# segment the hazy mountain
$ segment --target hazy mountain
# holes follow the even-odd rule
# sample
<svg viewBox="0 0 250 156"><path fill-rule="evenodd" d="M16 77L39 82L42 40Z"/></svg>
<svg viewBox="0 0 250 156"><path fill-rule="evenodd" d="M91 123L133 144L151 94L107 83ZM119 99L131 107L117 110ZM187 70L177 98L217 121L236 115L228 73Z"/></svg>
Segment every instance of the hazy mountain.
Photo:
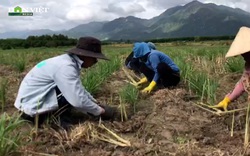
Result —
<svg viewBox="0 0 250 156"><path fill-rule="evenodd" d="M147 34L148 24L149 21L144 19L137 18L132 16L129 16L125 18L124 17L120 18L114 20L104 24L102 28L102 29L99 30L98 33L103 34L105 34L105 37L109 39L116 39L114 40L121 39L131 39L135 38L135 33L138 37L139 36L143 34Z"/></svg>
<svg viewBox="0 0 250 156"><path fill-rule="evenodd" d="M182 37L199 36L212 36L231 35L235 35L241 26L246 26L250 27L250 13L239 9L235 9L228 7L220 5L219 6L211 3L205 4L198 1L194 1L182 6L178 6L168 9L160 15L148 20L135 17L131 16L125 17L121 17L111 21L103 22L92 22L87 24L83 24L69 30L59 32L70 37L80 38L78 37L83 36L93 36L102 39L111 39L118 40L122 39L125 40L129 39L136 40L142 40L154 38ZM32 35L50 34L54 32L50 30L45 29L45 30L14 32L0 34L0 38L13 37L23 38Z"/></svg>
<svg viewBox="0 0 250 156"><path fill-rule="evenodd" d="M0 38L27 38L29 36L40 36L46 34L51 35L57 33L57 32L47 29L41 29L37 30L30 30L16 31L1 33L0 34Z"/></svg>
<svg viewBox="0 0 250 156"><path fill-rule="evenodd" d="M210 36L231 35L235 35L235 34L241 26L250 26L250 13L244 11L239 9L234 9L229 7L223 6L218 6L212 3L208 4L204 4L197 1L192 2L185 5L185 6L173 8L166 11L162 14L154 19L155 21L150 27L154 32L152 33L157 35L154 37L175 37L198 36Z"/></svg>
<svg viewBox="0 0 250 156"><path fill-rule="evenodd" d="M70 36L68 37L73 37L78 38L82 36L95 36L96 33L101 29L102 29L103 25L107 22L91 22L87 24L82 24L67 31L63 32L61 32L65 35ZM99 34L100 36L102 35L100 34Z"/></svg>
<svg viewBox="0 0 250 156"><path fill-rule="evenodd" d="M212 36L231 35L235 35L241 26L250 26L250 13L244 11L240 9L234 9L229 7L223 6L219 6L211 3L207 4L204 4L198 1L193 1L183 6L179 6L168 9L160 15L149 20L141 19L128 20L133 17L123 18L123 21L117 19L105 24L110 26L114 31L108 33L110 39L133 39L137 40L144 39L156 38L177 37L204 36ZM103 32L107 32L106 29L102 29ZM128 21L125 24L124 20ZM136 26L135 23L140 23ZM116 21L115 25L112 23Z"/></svg>

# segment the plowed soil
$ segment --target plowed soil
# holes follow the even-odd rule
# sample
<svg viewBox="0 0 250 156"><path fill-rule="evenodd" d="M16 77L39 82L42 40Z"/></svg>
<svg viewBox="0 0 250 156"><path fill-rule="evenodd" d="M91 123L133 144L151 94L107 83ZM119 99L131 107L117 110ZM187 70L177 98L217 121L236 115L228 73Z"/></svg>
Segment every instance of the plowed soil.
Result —
<svg viewBox="0 0 250 156"><path fill-rule="evenodd" d="M37 153L44 153L57 155L74 156L82 155L101 156L166 156L170 155L183 156L229 156L250 155L249 148L244 149L245 119L246 111L236 112L234 115L234 126L232 135L231 134L233 114L227 114L220 116L201 109L194 104L198 102L196 97L186 90L185 85L181 83L179 86L171 89L160 89L155 91L149 95L140 95L140 100L137 104L137 109L136 113L132 113L131 109L128 108L129 119L123 122L117 121L112 122L104 121L103 124L111 130L123 138L131 142L131 147L122 147L99 140L83 139L78 140L69 146L66 144L70 141L66 138L61 138L66 140L60 142L51 129L40 129L37 135L31 139L27 139L30 143L24 146L22 150L23 155L40 155ZM119 89L126 84L126 77L122 71L118 71L112 75L110 79L101 87L96 97L100 103L107 103L112 95L112 105L118 105L119 101L118 94ZM228 82L227 86L231 87L225 87L223 91L226 92L232 89L233 85L241 75L232 75L230 76L225 76L223 82ZM234 102L229 108L242 108L246 107L246 98L241 98L238 102ZM21 76L16 79L12 80L13 89L17 92L15 85L20 82ZM89 120L84 122L89 122L94 125L98 125L98 121ZM218 100L222 99L224 94L218 96ZM14 111L10 107L7 111ZM7 101L13 102L13 98ZM60 133L70 133L62 131ZM59 136L66 136L65 134Z"/></svg>

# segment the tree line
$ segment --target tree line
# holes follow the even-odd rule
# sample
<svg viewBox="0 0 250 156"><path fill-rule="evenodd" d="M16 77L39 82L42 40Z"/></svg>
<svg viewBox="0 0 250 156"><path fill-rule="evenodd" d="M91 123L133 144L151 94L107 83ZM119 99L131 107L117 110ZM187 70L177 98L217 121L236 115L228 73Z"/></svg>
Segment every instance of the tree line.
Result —
<svg viewBox="0 0 250 156"><path fill-rule="evenodd" d="M232 40L236 37L234 36L196 36L192 37L188 37L174 38L169 38L155 39L147 40L147 42L160 43L168 42L181 41L197 41L195 42L204 41L212 41L227 40Z"/></svg>
<svg viewBox="0 0 250 156"><path fill-rule="evenodd" d="M24 48L39 47L48 47L69 46L75 46L77 42L77 39L69 38L68 37L61 34L57 35L55 35L49 36L51 35L33 36L29 36L28 38L24 39L0 39L0 46L3 50L10 49ZM233 40L235 36L207 36L194 36L196 37L191 37L171 38L166 38L156 39L146 40L146 42L161 43L167 42L184 41L205 41L226 40ZM122 40L107 40L102 42L103 45L111 44L116 43L133 43L137 41L131 40L124 40L120 39Z"/></svg>
<svg viewBox="0 0 250 156"><path fill-rule="evenodd" d="M68 46L72 46L76 45L77 41L77 39L68 38L68 37L61 34L57 35L55 35L49 36L51 35L33 36L29 36L28 38L24 39L0 39L0 48L4 49L2 50L11 49L23 48L40 47L49 47Z"/></svg>

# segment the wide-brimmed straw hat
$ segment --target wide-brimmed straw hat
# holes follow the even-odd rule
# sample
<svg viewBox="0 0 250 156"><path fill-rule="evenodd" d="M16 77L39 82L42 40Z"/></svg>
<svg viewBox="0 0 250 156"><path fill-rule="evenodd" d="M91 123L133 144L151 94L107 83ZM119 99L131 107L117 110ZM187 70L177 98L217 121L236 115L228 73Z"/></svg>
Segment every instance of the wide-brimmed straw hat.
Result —
<svg viewBox="0 0 250 156"><path fill-rule="evenodd" d="M230 57L240 55L246 53L250 51L250 28L246 27L241 27L238 32L228 51L225 57Z"/></svg>
<svg viewBox="0 0 250 156"><path fill-rule="evenodd" d="M84 56L96 58L100 59L109 60L102 52L101 47L101 41L93 37L82 37L80 38L79 38L78 42L75 48L68 50L66 50L66 52L75 54L80 56Z"/></svg>

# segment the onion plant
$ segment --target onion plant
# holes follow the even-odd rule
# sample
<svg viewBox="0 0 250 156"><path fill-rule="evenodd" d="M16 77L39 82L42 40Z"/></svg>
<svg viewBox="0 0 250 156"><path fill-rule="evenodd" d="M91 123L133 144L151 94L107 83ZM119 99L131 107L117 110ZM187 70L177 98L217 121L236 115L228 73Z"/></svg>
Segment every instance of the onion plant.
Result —
<svg viewBox="0 0 250 156"><path fill-rule="evenodd" d="M139 90L137 89L133 86L129 84L125 86L120 90L119 94L121 98L121 102L123 103L127 103L131 105L135 114L136 111L136 103L138 100L139 94Z"/></svg>
<svg viewBox="0 0 250 156"><path fill-rule="evenodd" d="M238 73L242 73L244 68L244 61L242 59L244 58L238 57L234 58L228 59L225 65L225 67L226 71L234 73L236 72Z"/></svg>
<svg viewBox="0 0 250 156"><path fill-rule="evenodd" d="M16 155L19 147L23 144L22 139L22 138L26 136L21 132L23 131L18 131L17 129L24 124L24 120L22 120L18 117L14 115L11 117L10 117L5 113L4 112L1 116L0 121L0 155L3 156Z"/></svg>
<svg viewBox="0 0 250 156"><path fill-rule="evenodd" d="M6 104L6 98L7 86L8 88L7 84L8 82L6 78L2 78L1 80L0 78L0 99L2 111L3 113L4 109L4 108Z"/></svg>
<svg viewBox="0 0 250 156"><path fill-rule="evenodd" d="M207 74L200 72L195 74L194 73L190 73L188 77L188 80L189 88L195 92L195 93L201 97L201 100L206 100L211 103L215 102L216 98L216 91L218 87L218 82L209 77Z"/></svg>
<svg viewBox="0 0 250 156"><path fill-rule="evenodd" d="M91 93L96 93L101 84L107 79L110 75L121 67L121 62L119 58L116 58L106 62L101 62L96 66L92 69L89 70L89 69L84 72L83 71L82 81L83 85L86 89L87 90Z"/></svg>

